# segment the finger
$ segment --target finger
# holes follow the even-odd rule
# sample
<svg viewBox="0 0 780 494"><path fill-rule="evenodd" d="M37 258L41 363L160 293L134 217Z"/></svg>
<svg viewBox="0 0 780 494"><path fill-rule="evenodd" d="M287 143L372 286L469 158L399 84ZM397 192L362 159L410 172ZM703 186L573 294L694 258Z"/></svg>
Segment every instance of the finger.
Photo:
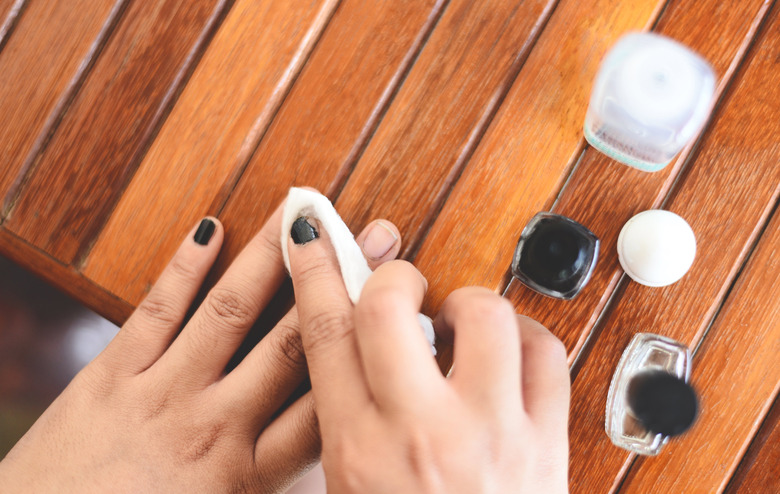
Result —
<svg viewBox="0 0 780 494"><path fill-rule="evenodd" d="M255 459L256 469L262 477L261 482L267 492L283 492L319 461L321 442L313 395L309 392L296 401L265 429L258 438L255 449Z"/></svg>
<svg viewBox="0 0 780 494"><path fill-rule="evenodd" d="M159 363L169 367L175 375L203 384L212 383L224 372L225 367L244 339L261 312L278 289L285 277L279 237L283 204L280 205L259 232L246 246L208 294L186 326Z"/></svg>
<svg viewBox="0 0 780 494"><path fill-rule="evenodd" d="M451 376L452 383L466 395L481 403L513 413L522 402L520 391L520 342L514 309L505 299L484 288L470 287L454 291L446 300L435 322L437 333L442 333L445 339L454 339L453 369Z"/></svg>
<svg viewBox="0 0 780 494"><path fill-rule="evenodd" d="M356 334L360 356L371 394L380 407L391 410L405 409L424 403L436 384L443 384L443 380L431 352L430 347L416 318L426 290L426 281L416 268L406 261L393 261L379 267L366 283L355 311Z"/></svg>
<svg viewBox="0 0 780 494"><path fill-rule="evenodd" d="M538 322L523 316L517 316L518 324L520 328L522 351L522 385L525 409L533 421L553 436L566 436L568 432L567 426L570 395L570 376L567 361L566 349L559 339Z"/></svg>
<svg viewBox="0 0 780 494"><path fill-rule="evenodd" d="M351 410L369 403L370 399L360 363L354 333L353 308L346 291L336 257L327 233L314 218L302 218L294 222L288 243L291 273L301 327L301 335L308 363L310 377L319 415L324 424L331 424L335 427L345 418L349 418Z"/></svg>
<svg viewBox="0 0 780 494"><path fill-rule="evenodd" d="M226 403L229 408L227 413L245 419L248 431L260 431L306 377L306 359L303 352L297 308L293 308L249 353L234 370L227 375L219 384L222 395L221 402ZM357 238L358 244L363 246L364 255L368 256L374 253L374 259L368 262L375 267L395 256L400 249L400 238L394 225L382 220L377 220L368 225ZM379 239L370 237L379 235Z"/></svg>
<svg viewBox="0 0 780 494"><path fill-rule="evenodd" d="M293 307L279 322L251 351L243 361L218 384L219 402L224 404L226 414L242 422L246 432L256 434L266 426L271 418L306 377L307 366L299 329L299 321L297 309Z"/></svg>
<svg viewBox="0 0 780 494"><path fill-rule="evenodd" d="M385 262L395 259L400 251L401 245L401 238L400 233L395 225L385 220L374 220L355 238L371 268L373 270Z"/></svg>
<svg viewBox="0 0 780 494"><path fill-rule="evenodd" d="M159 359L168 347L181 327L185 315L216 258L222 243L224 234L222 224L215 218L205 218L191 230L149 293L132 314L116 337L104 352L105 356L113 360L121 359L130 371L138 373L146 369Z"/></svg>

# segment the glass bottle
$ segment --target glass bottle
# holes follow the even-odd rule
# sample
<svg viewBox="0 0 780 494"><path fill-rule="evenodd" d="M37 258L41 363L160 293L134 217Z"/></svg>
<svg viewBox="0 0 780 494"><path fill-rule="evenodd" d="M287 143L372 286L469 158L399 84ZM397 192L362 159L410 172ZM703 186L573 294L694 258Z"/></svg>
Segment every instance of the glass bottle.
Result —
<svg viewBox="0 0 780 494"><path fill-rule="evenodd" d="M689 383L691 357L688 348L675 340L654 334L640 333L635 336L622 355L608 392L605 425L607 433L615 445L641 455L656 455L669 438L680 434L689 428L695 419L698 407L696 395Z"/></svg>

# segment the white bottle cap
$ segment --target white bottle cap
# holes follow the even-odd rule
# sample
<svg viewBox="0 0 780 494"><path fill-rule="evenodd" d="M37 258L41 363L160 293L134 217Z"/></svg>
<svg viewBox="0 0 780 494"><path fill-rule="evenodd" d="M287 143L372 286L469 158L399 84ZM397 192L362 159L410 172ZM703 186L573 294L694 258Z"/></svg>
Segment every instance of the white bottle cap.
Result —
<svg viewBox="0 0 780 494"><path fill-rule="evenodd" d="M671 212L663 210L649 210L637 214L626 223L620 232L617 244L619 261L626 273L634 280L643 285L654 287L666 286L679 280L690 268L694 260L696 252L696 242L693 230L683 218Z"/></svg>

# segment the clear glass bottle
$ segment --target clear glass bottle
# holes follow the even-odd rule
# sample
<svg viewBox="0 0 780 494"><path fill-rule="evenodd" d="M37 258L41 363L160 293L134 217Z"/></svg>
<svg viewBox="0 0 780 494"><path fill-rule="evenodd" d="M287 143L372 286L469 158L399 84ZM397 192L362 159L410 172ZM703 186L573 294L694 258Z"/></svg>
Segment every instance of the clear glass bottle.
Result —
<svg viewBox="0 0 780 494"><path fill-rule="evenodd" d="M641 455L656 455L671 436L680 434L689 428L696 416L698 406L695 393L688 383L690 372L690 353L687 347L672 339L654 334L640 333L635 336L622 355L608 392L605 425L607 433L615 445Z"/></svg>

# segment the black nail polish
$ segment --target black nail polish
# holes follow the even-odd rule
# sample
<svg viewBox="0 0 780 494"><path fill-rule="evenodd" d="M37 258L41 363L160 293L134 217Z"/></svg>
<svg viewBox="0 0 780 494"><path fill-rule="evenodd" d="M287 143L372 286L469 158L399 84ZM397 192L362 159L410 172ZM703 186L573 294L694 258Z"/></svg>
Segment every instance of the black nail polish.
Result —
<svg viewBox="0 0 780 494"><path fill-rule="evenodd" d="M291 236L294 243L300 245L305 244L319 237L317 230L309 223L306 217L299 217L293 224L291 230Z"/></svg>
<svg viewBox="0 0 780 494"><path fill-rule="evenodd" d="M597 260L599 243L598 238L584 226L566 217L556 214L543 212L536 215L523 230L516 249L512 265L512 274L529 287L547 296L568 300L576 296L589 280Z"/></svg>
<svg viewBox="0 0 780 494"><path fill-rule="evenodd" d="M193 238L196 243L200 245L207 245L213 234L215 230L215 223L211 220L206 218L201 221L195 234Z"/></svg>

